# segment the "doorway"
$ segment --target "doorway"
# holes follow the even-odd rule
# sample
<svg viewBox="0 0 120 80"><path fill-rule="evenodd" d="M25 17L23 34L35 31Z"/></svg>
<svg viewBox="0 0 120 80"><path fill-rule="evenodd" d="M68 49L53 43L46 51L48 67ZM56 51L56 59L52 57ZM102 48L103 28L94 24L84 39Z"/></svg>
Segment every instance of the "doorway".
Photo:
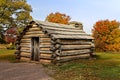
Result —
<svg viewBox="0 0 120 80"><path fill-rule="evenodd" d="M31 40L31 60L35 61L39 61L39 37L32 37Z"/></svg>

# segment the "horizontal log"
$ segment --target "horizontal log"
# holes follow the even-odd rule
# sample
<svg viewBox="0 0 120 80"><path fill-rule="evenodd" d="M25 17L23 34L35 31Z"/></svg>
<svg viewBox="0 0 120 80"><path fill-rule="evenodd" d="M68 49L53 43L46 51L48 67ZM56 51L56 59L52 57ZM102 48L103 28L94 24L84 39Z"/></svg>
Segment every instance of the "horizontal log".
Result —
<svg viewBox="0 0 120 80"><path fill-rule="evenodd" d="M51 40L40 40L40 43L47 43L51 42Z"/></svg>
<svg viewBox="0 0 120 80"><path fill-rule="evenodd" d="M51 54L46 54L40 53L40 57L51 57Z"/></svg>
<svg viewBox="0 0 120 80"><path fill-rule="evenodd" d="M45 36L37 35L27 35L23 36L23 38L27 38L36 37L45 38L49 38L49 36Z"/></svg>
<svg viewBox="0 0 120 80"><path fill-rule="evenodd" d="M88 40L59 40L53 41L52 39L51 43L53 44L57 44L70 45L91 45L92 43L92 41Z"/></svg>
<svg viewBox="0 0 120 80"><path fill-rule="evenodd" d="M85 32L83 30L79 30L74 28L74 30L72 27L72 29L65 27L52 27L48 26L44 28L50 30L60 31L73 32ZM63 28L68 28L66 29Z"/></svg>
<svg viewBox="0 0 120 80"><path fill-rule="evenodd" d="M68 46L62 45L61 48L63 50L76 50L83 49L87 49L91 48L91 45L81 45L77 46L79 45L73 46L66 45Z"/></svg>
<svg viewBox="0 0 120 80"><path fill-rule="evenodd" d="M20 45L30 45L30 43L20 43Z"/></svg>
<svg viewBox="0 0 120 80"><path fill-rule="evenodd" d="M34 34L30 33L32 34L27 34L22 37L28 37L35 36L39 36L45 38L43 37L48 38L49 38L49 36L45 34L38 34L40 33L36 34L38 33Z"/></svg>
<svg viewBox="0 0 120 80"><path fill-rule="evenodd" d="M68 39L68 42L60 42L60 44L67 45L91 45L93 43L91 42L86 42L78 41L74 42L76 41L71 42L70 43Z"/></svg>
<svg viewBox="0 0 120 80"><path fill-rule="evenodd" d="M23 45L23 44L19 46L29 48L32 46L30 45Z"/></svg>
<svg viewBox="0 0 120 80"><path fill-rule="evenodd" d="M40 35L40 38L51 38L49 36L45 35Z"/></svg>
<svg viewBox="0 0 120 80"><path fill-rule="evenodd" d="M52 54L54 52L47 50L41 50L38 52L42 53L47 54ZM29 50L19 50L22 52L31 53L31 51Z"/></svg>
<svg viewBox="0 0 120 80"><path fill-rule="evenodd" d="M24 56L31 57L31 54L22 54L19 56L23 57Z"/></svg>
<svg viewBox="0 0 120 80"><path fill-rule="evenodd" d="M37 27L35 28L30 28L29 31L40 31L41 29Z"/></svg>
<svg viewBox="0 0 120 80"><path fill-rule="evenodd" d="M84 32L80 32L82 33L78 32L73 32L63 31L59 31L47 30L49 33L50 34L57 34L70 35L89 35Z"/></svg>
<svg viewBox="0 0 120 80"><path fill-rule="evenodd" d="M40 50L50 50L50 48L40 48Z"/></svg>
<svg viewBox="0 0 120 80"><path fill-rule="evenodd" d="M58 42L92 42L92 40L89 40L89 39L80 39L81 40L69 39L68 41L67 39L62 39L59 41ZM56 42L57 42L57 41Z"/></svg>
<svg viewBox="0 0 120 80"><path fill-rule="evenodd" d="M26 52L21 52L21 54L30 54L32 53Z"/></svg>
<svg viewBox="0 0 120 80"><path fill-rule="evenodd" d="M82 55L91 53L91 51L89 50L87 51L75 52L71 52L63 53L59 55L60 57L71 56Z"/></svg>
<svg viewBox="0 0 120 80"><path fill-rule="evenodd" d="M45 34L41 34L40 36L41 38L44 37L49 38L49 35Z"/></svg>
<svg viewBox="0 0 120 80"><path fill-rule="evenodd" d="M45 45L41 46L40 44L40 48L39 46L40 50L50 50L50 46L52 45ZM21 50L30 50L31 48L32 47L26 46L21 46Z"/></svg>
<svg viewBox="0 0 120 80"><path fill-rule="evenodd" d="M21 40L20 43L30 43L32 41L30 40Z"/></svg>
<svg viewBox="0 0 120 80"><path fill-rule="evenodd" d="M28 47L21 47L20 51L21 50L30 50L30 48Z"/></svg>
<svg viewBox="0 0 120 80"><path fill-rule="evenodd" d="M31 56L27 55L29 56L25 55L26 56L22 55L19 57L31 58Z"/></svg>
<svg viewBox="0 0 120 80"><path fill-rule="evenodd" d="M73 52L79 52L87 50L85 51L92 50L90 49L79 49L77 50L63 50L62 53L66 53Z"/></svg>
<svg viewBox="0 0 120 80"><path fill-rule="evenodd" d="M21 39L21 41L24 40L22 41L26 40L24 41L28 40L31 40L31 38L27 38L25 39Z"/></svg>
<svg viewBox="0 0 120 80"><path fill-rule="evenodd" d="M28 57L21 57L21 61L30 61L30 58Z"/></svg>
<svg viewBox="0 0 120 80"><path fill-rule="evenodd" d="M32 28L39 28L37 26L39 25L34 24L33 23Z"/></svg>
<svg viewBox="0 0 120 80"><path fill-rule="evenodd" d="M40 45L51 45L51 43L49 42L45 42L47 43L40 43Z"/></svg>
<svg viewBox="0 0 120 80"><path fill-rule="evenodd" d="M51 38L40 38L41 42L42 41L46 40L44 41L48 40L51 40Z"/></svg>
<svg viewBox="0 0 120 80"><path fill-rule="evenodd" d="M53 58L44 56L45 57L41 56L40 59L51 60L53 60Z"/></svg>
<svg viewBox="0 0 120 80"><path fill-rule="evenodd" d="M33 35L24 35L23 38L27 38L36 37L40 37L40 34L35 34L37 35L31 34Z"/></svg>
<svg viewBox="0 0 120 80"><path fill-rule="evenodd" d="M23 48L22 46L20 50L30 50L31 48L32 47L28 47L24 46Z"/></svg>
<svg viewBox="0 0 120 80"><path fill-rule="evenodd" d="M58 30L62 28L63 29L70 29L71 30L72 29L79 30L74 27L75 26L61 24L49 23L45 23L38 21L36 22L41 23L43 23L38 25L43 26L43 28L54 28L52 29L57 28Z"/></svg>
<svg viewBox="0 0 120 80"><path fill-rule="evenodd" d="M92 40L95 39L91 36L87 35L71 35L67 34L69 35L59 34L60 35L56 34L52 34L52 37L56 39L73 39L74 40L75 39L82 40L80 39L84 40L89 39L87 40Z"/></svg>
<svg viewBox="0 0 120 80"><path fill-rule="evenodd" d="M30 45L32 43L30 42L21 42L20 45L26 44L24 45Z"/></svg>
<svg viewBox="0 0 120 80"><path fill-rule="evenodd" d="M31 51L29 50L19 50L22 52L26 52L31 53Z"/></svg>
<svg viewBox="0 0 120 80"><path fill-rule="evenodd" d="M49 54L53 53L51 52L53 51L45 50L40 50L40 53Z"/></svg>
<svg viewBox="0 0 120 80"><path fill-rule="evenodd" d="M52 46L50 45L41 45L38 47L43 48L50 48Z"/></svg>
<svg viewBox="0 0 120 80"><path fill-rule="evenodd" d="M51 55L51 53L41 53L39 54L46 55Z"/></svg>
<svg viewBox="0 0 120 80"><path fill-rule="evenodd" d="M65 62L76 60L81 59L86 59L90 58L89 54L85 55L81 55L72 57L63 57L65 58L60 57L57 61L57 57L56 60L56 61L60 63Z"/></svg>
<svg viewBox="0 0 120 80"><path fill-rule="evenodd" d="M43 34L43 32L41 31L29 31L25 33L27 34L25 35L32 34Z"/></svg>

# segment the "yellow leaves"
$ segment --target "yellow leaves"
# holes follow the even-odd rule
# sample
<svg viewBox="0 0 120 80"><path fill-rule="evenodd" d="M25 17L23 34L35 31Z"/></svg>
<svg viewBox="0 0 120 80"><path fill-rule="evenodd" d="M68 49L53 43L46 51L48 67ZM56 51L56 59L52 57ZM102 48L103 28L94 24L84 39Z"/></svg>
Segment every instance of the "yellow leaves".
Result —
<svg viewBox="0 0 120 80"><path fill-rule="evenodd" d="M27 12L23 12L18 14L20 15L16 18L19 20L25 19L29 17L29 13Z"/></svg>
<svg viewBox="0 0 120 80"><path fill-rule="evenodd" d="M115 43L120 43L120 36L114 39Z"/></svg>
<svg viewBox="0 0 120 80"><path fill-rule="evenodd" d="M7 0L0 0L0 22L2 26L1 33L4 29L2 28L6 27L7 28L15 26L18 27L24 27L25 25L26 24L30 21L32 20L32 16L30 16L30 11L31 13L32 9L30 5L25 2L27 1L21 1L15 0L17 1Z"/></svg>
<svg viewBox="0 0 120 80"><path fill-rule="evenodd" d="M32 10L30 5L29 5L24 1L14 1L14 2L10 0L0 0L0 6L1 4L0 9L0 22L1 20L3 24L7 24L7 25L9 24L3 22L7 22L4 20L8 20L6 21L12 24L9 25L16 24L17 26L18 22L17 24L18 20L16 23L15 21L19 19L20 19L19 22L22 23L20 21L21 19L23 23L23 21L26 22L27 21L28 23L29 18L31 21L32 16L31 18L30 13ZM25 19L27 20L24 20Z"/></svg>

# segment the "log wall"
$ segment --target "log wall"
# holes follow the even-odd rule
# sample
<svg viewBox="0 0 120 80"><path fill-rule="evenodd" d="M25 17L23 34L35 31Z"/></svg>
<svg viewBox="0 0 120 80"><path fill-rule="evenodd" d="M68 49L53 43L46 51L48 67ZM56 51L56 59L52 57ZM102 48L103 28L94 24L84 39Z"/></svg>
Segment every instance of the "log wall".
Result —
<svg viewBox="0 0 120 80"><path fill-rule="evenodd" d="M62 62L78 59L83 58L87 58L91 56L92 55L94 46L92 42L92 39L68 39L56 38L51 36L53 38L50 38L50 35L46 34L45 30L41 30L44 28L40 28L36 26L38 25L34 25L30 28L29 28L23 36L20 41L20 46L18 46L18 48L20 47L20 51L19 51L15 53L20 53L20 58L23 60L31 60L31 38L34 37L39 37L39 61L43 63L48 63L52 62L54 63L58 62Z"/></svg>
<svg viewBox="0 0 120 80"><path fill-rule="evenodd" d="M92 41L90 40L57 40L59 41L55 41L57 42L53 44L60 44L61 46L60 45L61 52L57 53L54 54L57 54L56 61L57 62L63 62L73 60L75 59L86 58L90 57L92 53L92 47L94 47Z"/></svg>
<svg viewBox="0 0 120 80"><path fill-rule="evenodd" d="M39 54L40 52L39 57L40 58L39 61L45 63L43 62L47 63L45 62L50 62L51 58L51 53L53 52L50 51L51 45L51 40L48 35L43 33L41 29L42 28L40 28L35 25L34 25L30 28L29 29L22 38L20 42L21 49L20 50L21 53L20 54L22 60L30 60L31 58L31 37L39 37L39 45L40 43L39 48Z"/></svg>

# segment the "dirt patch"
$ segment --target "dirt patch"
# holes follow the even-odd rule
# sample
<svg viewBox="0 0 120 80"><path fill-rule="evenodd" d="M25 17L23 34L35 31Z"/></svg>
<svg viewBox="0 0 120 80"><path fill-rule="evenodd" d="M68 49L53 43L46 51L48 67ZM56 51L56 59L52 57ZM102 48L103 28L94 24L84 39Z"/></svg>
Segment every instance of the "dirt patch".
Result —
<svg viewBox="0 0 120 80"><path fill-rule="evenodd" d="M0 80L54 80L54 79L50 77L47 73L47 71L41 64L31 63L14 63L4 62L0 62Z"/></svg>

